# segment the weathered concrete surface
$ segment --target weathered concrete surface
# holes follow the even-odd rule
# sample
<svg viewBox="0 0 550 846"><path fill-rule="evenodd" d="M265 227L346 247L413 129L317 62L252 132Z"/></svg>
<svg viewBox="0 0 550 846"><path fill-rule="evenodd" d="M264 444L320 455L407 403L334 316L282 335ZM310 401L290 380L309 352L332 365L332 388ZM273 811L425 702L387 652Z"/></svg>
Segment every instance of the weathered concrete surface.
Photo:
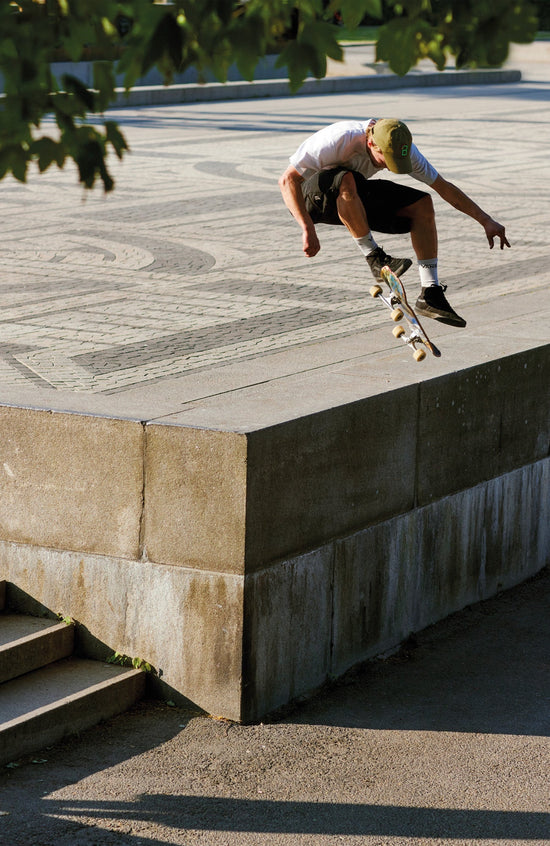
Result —
<svg viewBox="0 0 550 846"><path fill-rule="evenodd" d="M332 631L334 576L334 546L329 544L322 548L281 563L277 566L250 575L245 579L243 661L243 691L241 717L244 721L253 720L300 695L318 688L331 676L332 654Z"/></svg>
<svg viewBox="0 0 550 846"><path fill-rule="evenodd" d="M459 372L440 379L424 382L420 391L418 435L418 482L417 503L422 505L446 495L472 486L548 456L550 448L550 406L547 389L550 382L550 351L548 346L540 346L516 356L511 356Z"/></svg>
<svg viewBox="0 0 550 846"><path fill-rule="evenodd" d="M550 546L550 499L543 494L550 489L550 463L548 459L456 494L338 542L335 574L333 674L338 675L363 656L378 654L405 640L409 635L466 606L486 598L525 580L548 562Z"/></svg>
<svg viewBox="0 0 550 846"><path fill-rule="evenodd" d="M0 683L27 673L52 662L67 657L73 653L74 645L74 627L63 622L56 624L51 621L19 615L4 614L0 616Z"/></svg>
<svg viewBox="0 0 550 846"><path fill-rule="evenodd" d="M247 499L247 446L245 437L238 434L152 424L147 426L146 471L143 542L147 556L153 561L225 573L244 573Z"/></svg>
<svg viewBox="0 0 550 846"><path fill-rule="evenodd" d="M181 426L179 414L146 426L130 421L9 409L0 418L4 427L4 486L13 485L11 505L28 530L22 545L19 525L4 525L0 559L3 576L47 608L75 618L90 635L84 642L146 659L162 673L162 683L211 713L252 721L368 657L392 647L413 632L503 587L512 586L548 564L550 552L548 497L549 404L540 400L540 386L550 384L550 347L538 346L506 357L252 431L232 431L231 406L219 401L228 431ZM52 462L52 448L64 441L60 461ZM130 560L131 545L120 541L120 535L134 538L134 559ZM120 532L120 512L126 517L126 534ZM67 499L69 484L81 494ZM24 522L27 511L40 518ZM114 548L119 555L96 554Z"/></svg>
<svg viewBox="0 0 550 846"><path fill-rule="evenodd" d="M154 564L150 562L92 556L0 542L0 569L10 583L8 589L10 609L30 613L58 612L77 621L77 642L79 651L94 658L105 659L117 651L128 656L142 658L152 665L159 675L167 698L186 697L208 712L239 719L241 704L243 616L242 579L236 576Z"/></svg>
<svg viewBox="0 0 550 846"><path fill-rule="evenodd" d="M143 431L139 423L71 414L58 414L34 409L0 406L0 539L60 549L69 549L134 558L139 557L139 533L142 505L143 475Z"/></svg>
<svg viewBox="0 0 550 846"><path fill-rule="evenodd" d="M550 458L394 518L335 541L310 554L279 563L246 579L243 719L254 719L314 688L324 679L338 677L357 663L395 648L412 634L471 604L519 583L550 563Z"/></svg>

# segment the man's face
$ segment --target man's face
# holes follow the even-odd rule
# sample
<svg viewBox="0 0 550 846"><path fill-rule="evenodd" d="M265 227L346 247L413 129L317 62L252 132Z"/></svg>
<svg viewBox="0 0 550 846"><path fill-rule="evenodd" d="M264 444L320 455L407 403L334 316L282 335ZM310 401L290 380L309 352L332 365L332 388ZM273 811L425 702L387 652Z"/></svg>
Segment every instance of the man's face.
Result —
<svg viewBox="0 0 550 846"><path fill-rule="evenodd" d="M374 143L371 137L368 137L368 150L371 157L377 167L387 167L382 150Z"/></svg>

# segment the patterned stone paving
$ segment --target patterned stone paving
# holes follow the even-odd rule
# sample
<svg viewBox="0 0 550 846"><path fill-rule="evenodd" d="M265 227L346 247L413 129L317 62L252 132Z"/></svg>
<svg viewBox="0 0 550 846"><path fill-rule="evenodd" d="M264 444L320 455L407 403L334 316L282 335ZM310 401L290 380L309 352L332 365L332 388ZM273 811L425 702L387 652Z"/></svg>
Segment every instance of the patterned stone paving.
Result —
<svg viewBox="0 0 550 846"><path fill-rule="evenodd" d="M276 180L303 136L328 122L352 115L398 114L409 122L419 146L447 178L457 182L505 226L514 249L489 253L481 227L437 201L442 277L449 283L454 307L471 307L480 297L541 288L547 283L550 215L545 191L550 171L541 151L547 147L549 84L540 83L417 90L129 109L118 112L133 151L122 165L112 164L118 185L113 195L82 194L71 171L31 175L28 184L2 182L0 263L0 383L10 387L39 385L71 392L112 393L206 368L372 329L386 319L368 295L370 279L363 259L342 228L320 227L323 249L313 261L302 257L300 232L281 202ZM399 255L410 251L409 240L400 235L378 240ZM407 277L413 291L417 283L414 268Z"/></svg>

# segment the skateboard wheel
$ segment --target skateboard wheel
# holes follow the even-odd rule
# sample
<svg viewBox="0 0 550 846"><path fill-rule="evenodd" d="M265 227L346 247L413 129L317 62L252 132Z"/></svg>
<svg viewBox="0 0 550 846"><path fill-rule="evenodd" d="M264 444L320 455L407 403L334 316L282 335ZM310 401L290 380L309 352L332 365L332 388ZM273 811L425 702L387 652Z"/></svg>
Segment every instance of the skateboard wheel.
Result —
<svg viewBox="0 0 550 846"><path fill-rule="evenodd" d="M394 322L397 322L403 318L403 312L399 309L394 309L391 313L391 317Z"/></svg>
<svg viewBox="0 0 550 846"><path fill-rule="evenodd" d="M414 353L414 359L418 362L422 361L426 356L426 352L422 349L416 349Z"/></svg>
<svg viewBox="0 0 550 846"><path fill-rule="evenodd" d="M395 327L392 331L392 335L393 334L395 338L400 338L405 332L405 330L403 326L400 325Z"/></svg>
<svg viewBox="0 0 550 846"><path fill-rule="evenodd" d="M378 297L382 292L382 288L377 285L375 285L370 288L370 295L374 298Z"/></svg>

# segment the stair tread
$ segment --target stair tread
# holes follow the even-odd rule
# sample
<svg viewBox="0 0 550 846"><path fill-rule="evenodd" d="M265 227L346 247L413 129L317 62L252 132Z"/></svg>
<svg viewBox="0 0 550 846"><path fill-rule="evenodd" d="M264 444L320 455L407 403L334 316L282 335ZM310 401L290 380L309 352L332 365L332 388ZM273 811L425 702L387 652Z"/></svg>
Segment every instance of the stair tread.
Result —
<svg viewBox="0 0 550 846"><path fill-rule="evenodd" d="M105 685L141 671L93 660L74 657L62 660L26 675L0 685L0 730L2 725L21 718L39 710L59 704L73 697L86 694L92 688L98 685Z"/></svg>
<svg viewBox="0 0 550 846"><path fill-rule="evenodd" d="M5 613L0 616L0 648L28 636L41 633L60 625L66 625L55 620L44 618L33 617L20 614L15 614Z"/></svg>

